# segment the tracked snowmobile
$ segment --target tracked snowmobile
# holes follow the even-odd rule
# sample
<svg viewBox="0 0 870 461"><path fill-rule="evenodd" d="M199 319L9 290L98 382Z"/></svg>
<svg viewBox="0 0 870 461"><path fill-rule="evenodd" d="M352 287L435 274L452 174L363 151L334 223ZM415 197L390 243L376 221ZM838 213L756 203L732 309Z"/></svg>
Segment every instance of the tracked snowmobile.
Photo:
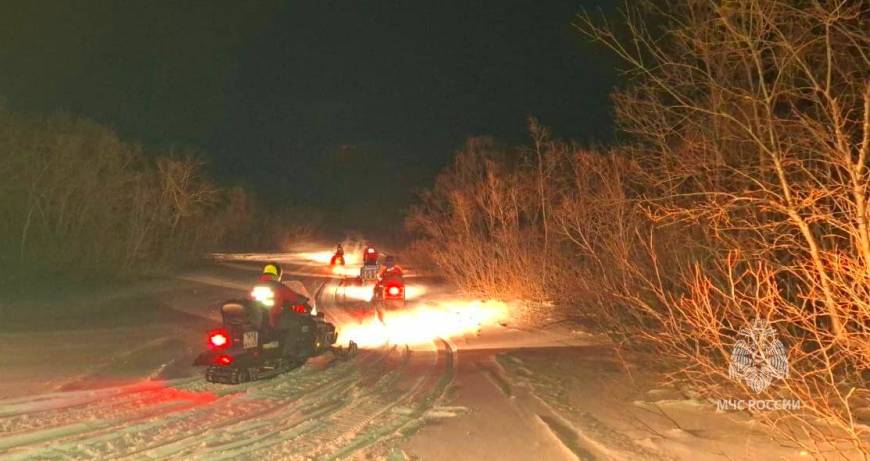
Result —
<svg viewBox="0 0 870 461"><path fill-rule="evenodd" d="M405 303L405 285L403 276L394 276L396 277L383 278L375 285L372 300L373 303L386 307L403 307Z"/></svg>
<svg viewBox="0 0 870 461"><path fill-rule="evenodd" d="M384 315L385 311L397 308L402 308L405 304L405 291L404 273L400 267L395 264L395 258L392 256L387 256L383 270L379 275L376 283L373 289L373 293L371 303L375 308L377 317L384 323Z"/></svg>
<svg viewBox="0 0 870 461"><path fill-rule="evenodd" d="M380 266L378 261L379 257L379 254L373 246L367 246L363 253L363 264L360 270L360 274L359 279L363 282L377 280L378 274L380 270Z"/></svg>
<svg viewBox="0 0 870 461"><path fill-rule="evenodd" d="M341 243L339 243L336 250L334 254L330 260L330 267L341 266L345 266L344 250Z"/></svg>
<svg viewBox="0 0 870 461"><path fill-rule="evenodd" d="M388 255L385 260L383 269L379 273L377 277L377 282L374 287L372 302L382 304L386 306L396 306L400 307L404 306L405 298L405 289L404 272L395 262L396 258L392 255Z"/></svg>
<svg viewBox="0 0 870 461"><path fill-rule="evenodd" d="M221 306L222 328L209 333L207 339L208 350L200 354L195 361L195 365L206 366L205 379L210 382L234 384L271 377L301 365L310 358L329 350L341 358L348 358L356 354L357 346L351 341L346 349L334 346L338 336L335 326L325 320L323 315L308 304L291 306L282 314L279 327L273 329L268 326L268 312L254 299L239 299L226 302Z"/></svg>

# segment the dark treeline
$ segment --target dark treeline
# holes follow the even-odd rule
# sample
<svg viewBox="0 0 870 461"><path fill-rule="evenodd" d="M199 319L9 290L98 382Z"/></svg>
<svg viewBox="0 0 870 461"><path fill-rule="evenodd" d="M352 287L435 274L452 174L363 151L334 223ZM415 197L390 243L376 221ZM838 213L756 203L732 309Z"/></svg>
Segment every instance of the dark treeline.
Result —
<svg viewBox="0 0 870 461"><path fill-rule="evenodd" d="M155 271L194 260L207 251L233 249L273 249L284 243L291 233L310 230L307 225L266 211L242 188L221 188L208 178L203 164L195 152L182 150L150 150L122 140L111 130L87 119L62 114L45 117L24 116L0 111L0 268L0 284L14 283L19 277L36 274L93 278Z"/></svg>

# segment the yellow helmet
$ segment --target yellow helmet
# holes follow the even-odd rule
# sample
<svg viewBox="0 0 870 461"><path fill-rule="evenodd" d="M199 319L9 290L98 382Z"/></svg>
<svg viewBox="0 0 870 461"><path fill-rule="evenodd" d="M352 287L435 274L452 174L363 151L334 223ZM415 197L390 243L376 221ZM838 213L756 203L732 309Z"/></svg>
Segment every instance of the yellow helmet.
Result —
<svg viewBox="0 0 870 461"><path fill-rule="evenodd" d="M281 278L282 274L282 270L279 264L272 262L265 264L262 273L274 276L279 279Z"/></svg>

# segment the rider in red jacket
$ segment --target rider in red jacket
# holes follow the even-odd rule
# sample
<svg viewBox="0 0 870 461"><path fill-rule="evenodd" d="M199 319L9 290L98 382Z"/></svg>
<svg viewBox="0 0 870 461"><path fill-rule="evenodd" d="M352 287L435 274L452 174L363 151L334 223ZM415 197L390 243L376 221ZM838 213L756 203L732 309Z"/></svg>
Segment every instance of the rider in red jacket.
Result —
<svg viewBox="0 0 870 461"><path fill-rule="evenodd" d="M251 296L253 300L269 308L269 326L273 329L277 329L280 325L282 314L287 311L310 314L310 309L304 297L293 291L281 282L282 274L282 268L276 263L269 263L264 266L263 272L252 291Z"/></svg>
<svg viewBox="0 0 870 461"><path fill-rule="evenodd" d="M399 266L395 265L395 261L393 256L386 256L385 263L379 274L379 280L381 282L393 279L399 279L403 278L403 271Z"/></svg>
<svg viewBox="0 0 870 461"><path fill-rule="evenodd" d="M363 265L376 265L378 260L379 255L377 251L373 246L369 245L364 251L363 258Z"/></svg>
<svg viewBox="0 0 870 461"><path fill-rule="evenodd" d="M397 293L388 293L392 297L401 296L401 290L404 290L403 272L401 268L394 264L394 258L391 256L387 256L385 263L378 276L378 280L374 288L373 299L381 299L387 297L383 290L388 286L395 286L400 291Z"/></svg>

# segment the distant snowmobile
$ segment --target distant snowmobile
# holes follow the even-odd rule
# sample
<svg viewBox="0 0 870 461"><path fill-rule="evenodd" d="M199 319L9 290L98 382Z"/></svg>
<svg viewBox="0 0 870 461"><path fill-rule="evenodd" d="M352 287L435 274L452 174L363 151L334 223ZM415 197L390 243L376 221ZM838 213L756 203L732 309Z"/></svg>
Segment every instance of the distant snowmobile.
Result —
<svg viewBox="0 0 870 461"><path fill-rule="evenodd" d="M271 377L301 365L310 358L328 350L343 358L356 354L357 346L352 340L346 349L333 347L338 337L335 326L325 320L322 313L318 313L308 302L287 307L281 316L279 328L269 328L268 323L269 312L257 298L268 299L268 293L258 293L255 286L253 299L230 300L221 306L223 327L208 334L208 350L200 354L195 361L195 365L207 366L205 373L206 381L233 384ZM295 282L292 288L309 299L301 283Z"/></svg>
<svg viewBox="0 0 870 461"><path fill-rule="evenodd" d="M396 266L391 266L383 271L379 277L374 289L372 302L383 305L386 307L403 307L405 302L405 284L402 271Z"/></svg>
<svg viewBox="0 0 870 461"><path fill-rule="evenodd" d="M384 312L391 309L404 307L405 303L405 289L404 274L402 270L399 266L395 265L393 256L387 256L383 269L378 276L378 280L373 289L372 304L376 310L376 314L380 321L384 323Z"/></svg>
<svg viewBox="0 0 870 461"><path fill-rule="evenodd" d="M335 254L331 257L330 264L331 267L338 265L343 266L345 265L344 252L342 245L338 244Z"/></svg>
<svg viewBox="0 0 870 461"><path fill-rule="evenodd" d="M363 256L363 265L374 265L378 263L379 255L378 251L372 246L368 245L364 251Z"/></svg>
<svg viewBox="0 0 870 461"><path fill-rule="evenodd" d="M379 255L377 251L373 246L369 245L364 251L363 256L363 265L360 270L360 278L363 282L377 280L380 269L378 262Z"/></svg>

